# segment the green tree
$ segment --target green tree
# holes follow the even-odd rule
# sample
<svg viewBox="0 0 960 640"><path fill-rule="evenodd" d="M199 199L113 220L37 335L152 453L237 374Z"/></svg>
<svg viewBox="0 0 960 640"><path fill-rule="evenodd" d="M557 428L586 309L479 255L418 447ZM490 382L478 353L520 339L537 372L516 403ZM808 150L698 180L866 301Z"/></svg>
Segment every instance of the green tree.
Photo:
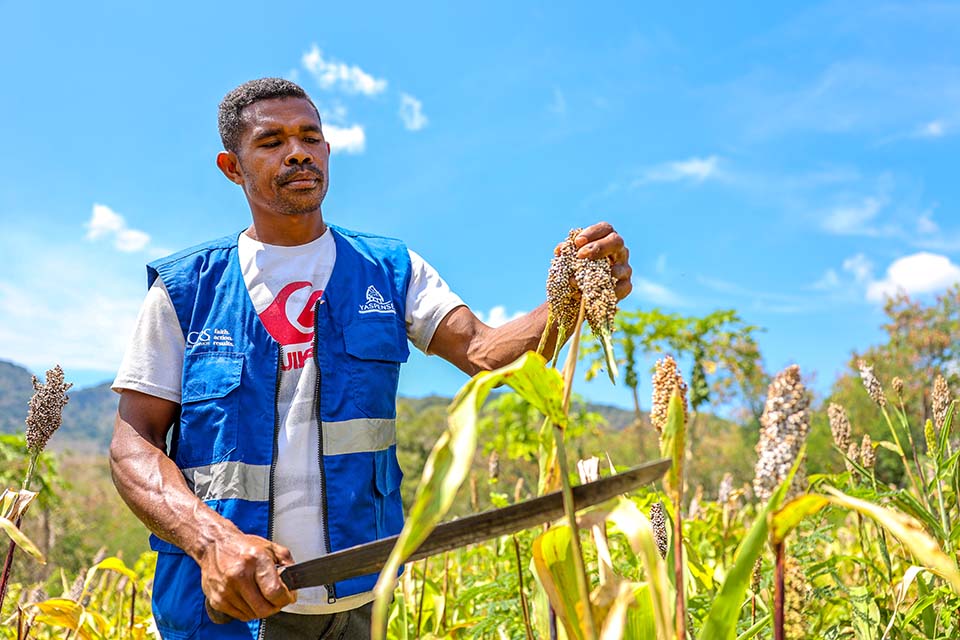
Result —
<svg viewBox="0 0 960 640"><path fill-rule="evenodd" d="M696 445L698 438L697 430L701 409L709 404L716 407L733 403L743 408L746 418L757 421L762 412L768 377L764 370L755 335L760 329L747 323L733 310L719 310L704 316L684 316L654 309L647 311L621 312L617 315L613 341L618 363L623 373L622 380L632 393L637 423L642 423L640 396L640 369L642 361L649 361L649 372L653 370L653 359L669 352L681 363L689 363L689 372L685 377L689 385L689 402L695 414L687 428L692 450ZM584 348L590 364L587 373L588 380L597 375L604 366L604 357L598 341L592 339Z"/></svg>
<svg viewBox="0 0 960 640"><path fill-rule="evenodd" d="M924 451L922 427L926 419L931 417L931 392L936 375L943 375L951 388L956 389L960 383L960 285L956 285L927 303L902 293L888 299L883 307L887 319L882 328L886 334L884 342L852 354L846 372L836 380L825 403L834 402L843 405L856 433L868 433L875 438L887 438L888 430L874 403L863 389L858 370L858 361L863 360L872 365L891 404L903 403L909 424L913 425L912 439L920 454ZM896 455L881 449L878 456L878 475L886 481L898 481L903 470ZM902 380L902 395L896 392L893 383L895 376ZM817 471L815 459L811 457L812 468ZM821 415L817 421L824 424L825 418ZM839 461L839 455L834 453L833 458ZM821 431L830 431L822 426Z"/></svg>

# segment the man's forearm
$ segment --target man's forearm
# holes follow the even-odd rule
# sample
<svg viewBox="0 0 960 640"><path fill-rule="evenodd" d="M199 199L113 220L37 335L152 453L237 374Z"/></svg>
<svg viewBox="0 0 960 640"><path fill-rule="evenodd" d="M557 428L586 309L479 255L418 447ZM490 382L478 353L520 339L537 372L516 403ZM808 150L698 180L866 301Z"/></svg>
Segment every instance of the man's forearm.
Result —
<svg viewBox="0 0 960 640"><path fill-rule="evenodd" d="M536 350L541 340L548 317L548 305L544 303L529 313L496 328L487 328L479 334L470 349L470 361L477 365L477 370L491 370L508 364L527 352ZM553 353L556 343L557 334L555 327L551 327L542 354L549 358Z"/></svg>
<svg viewBox="0 0 960 640"><path fill-rule="evenodd" d="M191 492L175 463L156 445L143 437L118 414L113 443L110 451L113 479L120 495L135 514L157 536L181 548L195 559L199 559L211 543L231 533L240 533L236 527L211 509Z"/></svg>

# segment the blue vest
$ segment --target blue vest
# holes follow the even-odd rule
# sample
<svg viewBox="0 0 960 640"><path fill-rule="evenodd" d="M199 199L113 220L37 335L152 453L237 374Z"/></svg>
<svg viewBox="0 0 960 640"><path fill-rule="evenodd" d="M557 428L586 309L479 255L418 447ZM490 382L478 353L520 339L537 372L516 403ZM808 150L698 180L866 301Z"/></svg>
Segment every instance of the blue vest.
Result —
<svg viewBox="0 0 960 640"><path fill-rule="evenodd" d="M186 343L182 379L181 413L171 436L170 455L183 473L188 485L206 504L247 533L272 539L272 482L279 422L277 396L285 353L260 320L247 291L237 255L237 234L194 247L148 265L148 286L159 276L171 296ZM409 253L404 245L396 240L330 227L336 246L336 260L329 282L316 306L313 356L319 371L316 396L323 488L324 531L327 550L334 551L399 533L403 520L400 486L402 475L396 457L396 396L400 364L409 357L405 324L405 299L410 276ZM153 614L164 639L255 638L260 634L260 620L214 625L204 611L199 566L179 548L151 535L151 547L159 553L153 590ZM371 590L378 576L371 574L326 586L331 600Z"/></svg>

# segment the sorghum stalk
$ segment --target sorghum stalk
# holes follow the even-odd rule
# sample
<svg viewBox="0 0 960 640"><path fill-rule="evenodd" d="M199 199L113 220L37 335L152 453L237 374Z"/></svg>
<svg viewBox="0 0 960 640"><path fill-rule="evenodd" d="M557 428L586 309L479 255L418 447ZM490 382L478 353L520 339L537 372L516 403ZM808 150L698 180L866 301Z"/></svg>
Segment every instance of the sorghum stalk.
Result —
<svg viewBox="0 0 960 640"><path fill-rule="evenodd" d="M861 358L858 362L858 367L863 385L870 396L879 407L891 433L898 449L901 461L914 489L918 498L922 500L928 500L925 492L921 490L921 486L914 474L906 458L900 438L886 409L887 401L881 385L873 371L873 367Z"/></svg>
<svg viewBox="0 0 960 640"><path fill-rule="evenodd" d="M785 573L785 556L784 541L775 543L774 549L776 561L775 566L775 581L774 618L774 634L775 640L785 640L785 587L784 583Z"/></svg>
<svg viewBox="0 0 960 640"><path fill-rule="evenodd" d="M65 382L63 370L58 364L46 372L46 383L40 383L36 376L32 377L34 393L29 402L26 423L25 437L30 458L22 489L28 491L37 466L38 459L50 438L60 426L62 418L62 410L69 400L66 392L73 384ZM17 544L11 539L0 578L0 612L2 607ZM22 521L22 513L13 524L19 529Z"/></svg>
<svg viewBox="0 0 960 640"><path fill-rule="evenodd" d="M586 634L587 640L595 640L598 636L589 597L589 587L579 534L564 444L564 433L562 425L554 424L553 428L557 449L557 454L560 470L564 508L571 531L571 539L574 550L573 557L576 570L580 601L584 603L584 616L587 623ZM580 338L584 317L586 300L581 298L579 310L574 327L572 338L563 372L564 385L563 406L564 414L568 413L573 381L577 362Z"/></svg>

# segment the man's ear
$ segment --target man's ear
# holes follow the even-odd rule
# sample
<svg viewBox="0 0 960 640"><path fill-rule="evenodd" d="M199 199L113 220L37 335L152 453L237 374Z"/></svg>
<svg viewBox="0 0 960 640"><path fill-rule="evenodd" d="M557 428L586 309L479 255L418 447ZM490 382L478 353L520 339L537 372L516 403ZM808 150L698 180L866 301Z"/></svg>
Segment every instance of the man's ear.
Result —
<svg viewBox="0 0 960 640"><path fill-rule="evenodd" d="M221 151L216 158L216 163L218 167L228 180L242 186L244 181L240 166L239 160L237 156L234 152L226 151Z"/></svg>

